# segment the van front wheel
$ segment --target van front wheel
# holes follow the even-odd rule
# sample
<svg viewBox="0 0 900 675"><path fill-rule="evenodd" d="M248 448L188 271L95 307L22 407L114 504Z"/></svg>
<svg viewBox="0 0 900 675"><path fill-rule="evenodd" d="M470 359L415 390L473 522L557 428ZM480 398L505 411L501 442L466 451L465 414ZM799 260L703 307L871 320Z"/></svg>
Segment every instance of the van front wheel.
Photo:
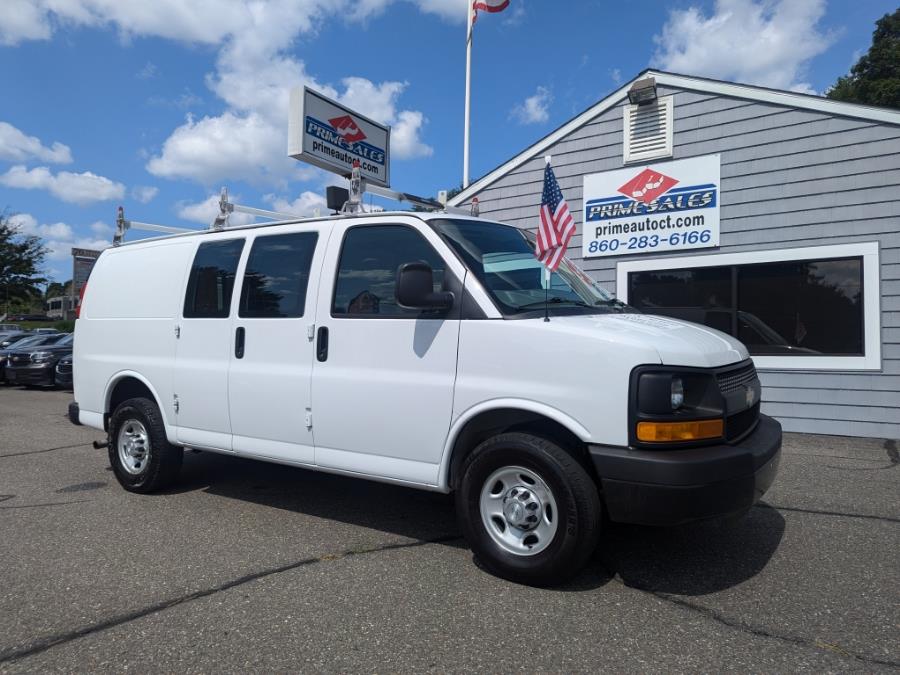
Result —
<svg viewBox="0 0 900 675"><path fill-rule="evenodd" d="M109 461L120 484L128 491L140 493L150 493L163 489L174 481L182 465L183 453L182 449L169 444L160 412L154 402L144 398L132 398L121 403L112 414L109 425L108 442Z"/></svg>
<svg viewBox="0 0 900 675"><path fill-rule="evenodd" d="M547 585L561 583L580 571L595 548L601 521L601 507L596 485L582 465L572 456L552 441L524 433L505 433L486 440L467 457L463 465L460 487L456 495L456 508L461 527L476 557L492 573L517 582L535 585Z"/></svg>

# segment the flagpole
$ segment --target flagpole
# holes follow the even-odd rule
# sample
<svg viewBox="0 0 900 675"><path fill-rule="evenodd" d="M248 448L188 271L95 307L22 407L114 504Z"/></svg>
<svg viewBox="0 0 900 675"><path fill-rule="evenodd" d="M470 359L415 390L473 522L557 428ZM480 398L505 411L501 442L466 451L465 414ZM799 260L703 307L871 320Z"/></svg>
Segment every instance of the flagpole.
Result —
<svg viewBox="0 0 900 675"><path fill-rule="evenodd" d="M471 80L471 56L473 32L473 12L474 4L473 0L466 0L467 6L467 14L466 63L465 98L464 133L463 183L463 189L469 186L469 147L470 125L470 102Z"/></svg>

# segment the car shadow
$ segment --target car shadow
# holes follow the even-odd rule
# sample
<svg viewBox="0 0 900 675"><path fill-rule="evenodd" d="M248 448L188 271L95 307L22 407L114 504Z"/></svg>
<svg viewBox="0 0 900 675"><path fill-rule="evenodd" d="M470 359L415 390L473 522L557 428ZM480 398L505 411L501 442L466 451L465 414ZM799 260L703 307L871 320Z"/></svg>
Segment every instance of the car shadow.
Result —
<svg viewBox="0 0 900 675"><path fill-rule="evenodd" d="M743 516L705 521L669 528L657 528L609 524L597 552L596 563L610 574L618 575L626 586L656 593L696 596L719 592L747 581L762 571L777 550L785 531L785 520L777 510L761 502Z"/></svg>
<svg viewBox="0 0 900 675"><path fill-rule="evenodd" d="M468 548L457 526L452 496L400 486L206 452L186 454L180 481L165 493L172 494L201 490L214 495L334 521L455 548ZM575 592L597 589L618 576L626 586L654 592L694 596L717 592L739 584L761 572L777 549L784 532L784 519L775 509L761 503L742 518L702 522L673 528L653 528L606 523L596 554L580 575L553 590Z"/></svg>

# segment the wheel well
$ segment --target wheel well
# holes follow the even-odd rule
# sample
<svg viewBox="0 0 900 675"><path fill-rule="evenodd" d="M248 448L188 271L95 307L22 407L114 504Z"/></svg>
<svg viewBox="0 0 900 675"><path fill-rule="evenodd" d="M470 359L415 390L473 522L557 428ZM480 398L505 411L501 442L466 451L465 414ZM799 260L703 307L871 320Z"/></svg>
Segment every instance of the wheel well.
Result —
<svg viewBox="0 0 900 675"><path fill-rule="evenodd" d="M104 424L108 428L108 421L110 416L121 403L132 398L145 398L151 400L159 407L159 403L154 395L147 385L136 378L132 377L124 377L116 383L110 394L108 407L104 416Z"/></svg>
<svg viewBox="0 0 900 675"><path fill-rule="evenodd" d="M594 473L585 443L566 427L553 419L533 412L516 409L495 409L477 415L467 422L457 436L453 446L449 469L449 485L451 489L457 489L464 460L480 443L492 436L502 433L515 431L532 434L554 441L581 462L593 477Z"/></svg>

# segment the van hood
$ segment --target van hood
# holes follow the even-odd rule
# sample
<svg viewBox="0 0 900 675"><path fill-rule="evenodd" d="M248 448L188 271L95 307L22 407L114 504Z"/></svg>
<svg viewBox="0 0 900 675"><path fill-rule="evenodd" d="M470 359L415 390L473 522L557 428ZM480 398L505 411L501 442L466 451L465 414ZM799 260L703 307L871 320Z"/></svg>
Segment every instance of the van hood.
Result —
<svg viewBox="0 0 900 675"><path fill-rule="evenodd" d="M565 316L553 317L552 321L576 332L600 333L606 339L614 342L619 341L655 350L662 364L698 367L717 367L748 359L749 354L745 346L734 338L718 330L697 324L667 317L635 313L579 316Z"/></svg>

